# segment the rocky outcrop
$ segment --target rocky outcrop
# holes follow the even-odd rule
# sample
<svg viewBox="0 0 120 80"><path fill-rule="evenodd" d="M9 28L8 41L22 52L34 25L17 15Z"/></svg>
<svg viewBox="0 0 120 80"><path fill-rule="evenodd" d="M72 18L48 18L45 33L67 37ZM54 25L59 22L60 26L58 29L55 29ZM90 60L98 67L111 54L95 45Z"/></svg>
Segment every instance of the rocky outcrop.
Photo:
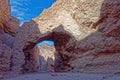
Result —
<svg viewBox="0 0 120 80"><path fill-rule="evenodd" d="M15 36L17 33L20 26L19 25L19 19L18 19L14 17L12 15L8 21L5 26L6 26L4 30L5 32L13 36Z"/></svg>

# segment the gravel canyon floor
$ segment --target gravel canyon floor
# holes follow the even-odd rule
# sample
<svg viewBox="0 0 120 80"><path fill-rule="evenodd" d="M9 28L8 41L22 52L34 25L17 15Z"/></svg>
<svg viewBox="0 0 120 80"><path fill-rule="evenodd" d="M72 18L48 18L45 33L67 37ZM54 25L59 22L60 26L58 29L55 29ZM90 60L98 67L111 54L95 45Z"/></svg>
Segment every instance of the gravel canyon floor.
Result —
<svg viewBox="0 0 120 80"><path fill-rule="evenodd" d="M120 80L120 74L113 74L115 75L111 74L96 74L82 73L46 73L34 72L36 73L32 73L21 75L17 77L6 79L1 79L4 80Z"/></svg>

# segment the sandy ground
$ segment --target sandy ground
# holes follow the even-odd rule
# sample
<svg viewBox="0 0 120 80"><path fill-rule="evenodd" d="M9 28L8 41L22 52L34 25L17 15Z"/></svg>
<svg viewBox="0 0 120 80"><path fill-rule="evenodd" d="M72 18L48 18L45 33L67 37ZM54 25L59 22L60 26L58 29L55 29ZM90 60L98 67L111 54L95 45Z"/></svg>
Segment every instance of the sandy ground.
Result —
<svg viewBox="0 0 120 80"><path fill-rule="evenodd" d="M78 73L42 73L38 72L36 73L32 73L21 75L13 78L5 79L1 79L4 80L120 80L120 75L112 75L98 74L92 74Z"/></svg>

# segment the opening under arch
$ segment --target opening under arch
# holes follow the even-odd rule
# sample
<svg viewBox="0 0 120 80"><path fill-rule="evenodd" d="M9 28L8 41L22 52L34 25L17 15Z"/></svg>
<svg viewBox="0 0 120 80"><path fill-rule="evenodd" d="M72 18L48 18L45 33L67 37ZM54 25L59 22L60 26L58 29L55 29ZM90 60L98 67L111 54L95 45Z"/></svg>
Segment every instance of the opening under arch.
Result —
<svg viewBox="0 0 120 80"><path fill-rule="evenodd" d="M54 41L46 40L45 40L41 42L38 42L37 46L41 46L45 44L49 45L50 46L54 46Z"/></svg>
<svg viewBox="0 0 120 80"><path fill-rule="evenodd" d="M56 50L55 49L54 42L55 41L45 40L41 42L37 42L39 43L35 46L37 46L38 52L39 58L38 56L39 60L38 58L38 65L39 63L38 67L38 71L43 72L53 72L54 71L55 59L55 54Z"/></svg>
<svg viewBox="0 0 120 80"><path fill-rule="evenodd" d="M45 71L43 70L48 70L49 72L49 68L50 69L51 70L52 67L52 70L53 71L57 72L62 71L67 71L71 69L71 64L70 66L69 62L71 58L71 55L68 55L69 52L65 51L68 49L66 49L66 45L70 45L68 44L66 44L70 41L71 35L67 32L65 31L62 25L58 26L60 27L54 29L52 33L51 31L48 35L48 33L46 34L40 34L40 36L39 38L37 34L36 36L34 35L31 40L30 38L28 42L27 40L26 43L23 47L23 52L25 56L24 62L25 61L22 65L22 71L23 73L37 71L41 70ZM40 67L40 63L41 65L40 60L41 62L40 58L41 59L39 54L40 50L39 52L39 46L37 46L39 43L44 41L47 40L54 41L54 47L55 51L53 52L55 52L53 58L51 59L52 58L48 58L45 60L43 56L42 55L43 60L48 61L49 61L51 62L47 62L50 63L53 61L54 63L51 65L49 65L51 67L51 68L50 68L48 66L48 63L47 65L47 68L44 67L44 69ZM43 53L44 51L47 52L46 50L50 50L48 48L45 50L40 52ZM58 31L61 29L63 31ZM45 45L43 46L47 46L49 45ZM47 51L49 52L51 51ZM70 68L67 68L68 67Z"/></svg>

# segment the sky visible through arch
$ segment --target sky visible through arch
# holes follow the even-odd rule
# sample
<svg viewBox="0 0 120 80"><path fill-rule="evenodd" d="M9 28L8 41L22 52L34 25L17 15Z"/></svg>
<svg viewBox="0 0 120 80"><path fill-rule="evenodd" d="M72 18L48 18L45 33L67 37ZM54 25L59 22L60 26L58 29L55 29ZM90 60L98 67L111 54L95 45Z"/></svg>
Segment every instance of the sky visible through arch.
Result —
<svg viewBox="0 0 120 80"><path fill-rule="evenodd" d="M44 9L46 9L50 7L56 0L10 0L11 9L11 13L13 17L14 16L18 18L19 20L20 18L20 24L24 24L22 23L27 22L31 20L31 19L36 17L40 15ZM45 44L49 44L51 46L55 45L54 44L54 42L48 41L44 41L38 44L39 46L45 43Z"/></svg>

